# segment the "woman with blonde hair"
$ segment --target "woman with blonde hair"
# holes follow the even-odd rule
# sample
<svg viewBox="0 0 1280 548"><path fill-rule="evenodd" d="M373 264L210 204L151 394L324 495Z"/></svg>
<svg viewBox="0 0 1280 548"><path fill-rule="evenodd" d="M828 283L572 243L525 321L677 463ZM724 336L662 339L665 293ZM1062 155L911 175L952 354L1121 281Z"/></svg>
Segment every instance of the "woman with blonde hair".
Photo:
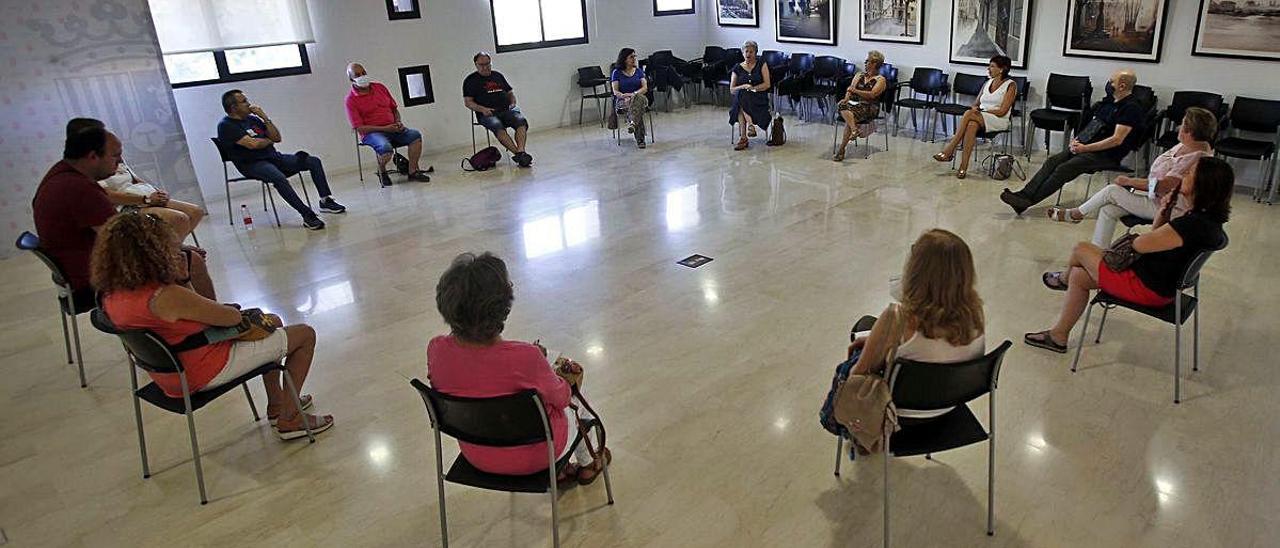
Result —
<svg viewBox="0 0 1280 548"><path fill-rule="evenodd" d="M960 237L949 231L935 228L924 232L912 246L903 274L900 303L890 304L878 318L870 332L857 335L849 349L849 357L856 360L851 373L862 374L882 372L888 352L896 345L898 358L937 364L961 362L981 357L985 351L983 302L976 291L976 271L970 249ZM947 413L949 409L926 411L898 409L898 416L909 418L931 418Z"/></svg>
<svg viewBox="0 0 1280 548"><path fill-rule="evenodd" d="M883 54L872 49L868 54L864 64L864 70L856 75L851 82L843 98L837 105L837 111L846 124L843 140L832 158L838 162L843 161L846 147L856 134L862 137L870 135L872 131L870 124L879 114L881 96L887 88L888 80L879 73L885 62Z"/></svg>
<svg viewBox="0 0 1280 548"><path fill-rule="evenodd" d="M98 230L92 256L91 281L101 296L102 309L115 326L122 329L147 329L172 346L210 327L231 327L241 323L242 316L238 308L211 300L179 284L181 254L171 226L154 214L130 211L115 215ZM309 325L297 324L278 329L265 338L254 341L226 340L178 352L177 357L185 371L187 388L192 394L226 384L267 363L283 359L294 388L300 390L311 366L316 340L315 332ZM267 416L280 438L286 440L306 437L305 419L314 434L333 426L333 417L298 413L292 397L298 397L304 409L310 406L312 398L295 393L290 395L278 370L262 376L268 399ZM178 398L183 396L181 379L177 373L149 373L154 382L168 396Z"/></svg>

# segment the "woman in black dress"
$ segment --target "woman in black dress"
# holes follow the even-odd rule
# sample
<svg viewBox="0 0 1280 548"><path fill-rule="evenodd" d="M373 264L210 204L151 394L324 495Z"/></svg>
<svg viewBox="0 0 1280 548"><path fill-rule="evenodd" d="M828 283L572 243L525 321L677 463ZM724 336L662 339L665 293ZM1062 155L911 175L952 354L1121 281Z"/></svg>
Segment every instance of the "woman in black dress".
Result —
<svg viewBox="0 0 1280 548"><path fill-rule="evenodd" d="M730 88L732 99L730 110L730 123L739 123L741 130L741 137L735 146L735 150L745 150L748 146L748 137L756 135L756 126L765 129L770 121L770 98L769 93L771 86L769 66L758 58L758 45L753 41L747 41L743 48L744 61L733 68L731 73Z"/></svg>

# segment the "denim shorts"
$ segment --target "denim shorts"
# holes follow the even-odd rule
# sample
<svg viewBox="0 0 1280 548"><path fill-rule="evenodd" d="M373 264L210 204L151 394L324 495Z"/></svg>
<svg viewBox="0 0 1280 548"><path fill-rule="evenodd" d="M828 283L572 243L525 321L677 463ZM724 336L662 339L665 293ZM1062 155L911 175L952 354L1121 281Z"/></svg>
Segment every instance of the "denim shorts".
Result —
<svg viewBox="0 0 1280 548"><path fill-rule="evenodd" d="M401 132L395 133L376 132L365 135L361 140L362 144L368 145L375 150L376 154L380 156L392 153L394 148L406 146L421 139L421 135L418 130L407 128Z"/></svg>
<svg viewBox="0 0 1280 548"><path fill-rule="evenodd" d="M494 132L500 131L506 128L513 128L528 127L527 121L518 107L512 107L511 109L503 111L496 111L492 116L487 116L477 115L478 122L487 129Z"/></svg>

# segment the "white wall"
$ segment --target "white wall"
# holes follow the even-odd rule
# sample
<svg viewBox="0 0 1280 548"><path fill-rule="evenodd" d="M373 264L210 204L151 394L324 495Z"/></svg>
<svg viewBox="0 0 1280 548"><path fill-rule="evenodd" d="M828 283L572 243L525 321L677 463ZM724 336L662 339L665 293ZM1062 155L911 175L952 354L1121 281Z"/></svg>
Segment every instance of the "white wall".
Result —
<svg viewBox="0 0 1280 548"><path fill-rule="evenodd" d="M422 1L423 19L388 21L383 1L312 0L309 5L317 42L308 46L312 74L174 90L195 168L212 210L223 193L220 164L209 140L223 114L218 98L226 89L239 88L274 119L283 133L282 151L304 149L323 159L329 172L356 167L351 134L342 101L349 87L344 71L348 62L359 61L400 100L397 67L430 64L436 103L401 109L406 124L424 131L427 153L470 143L470 112L462 106L461 82L474 68L471 59L474 52L495 50L489 0ZM594 64L608 67L622 46L637 48L642 58L654 49L673 49L678 56L694 57L702 49L704 28L702 14L654 18L649 0L587 0L589 44L494 54L494 67L508 77L533 130L577 122L578 93L575 68ZM455 165L458 158L428 158L428 162L444 166Z"/></svg>
<svg viewBox="0 0 1280 548"><path fill-rule="evenodd" d="M1221 93L1230 99L1237 95L1280 100L1280 62L1191 56L1199 2L1191 0L1170 0L1161 63L1145 63L1062 56L1067 2L1062 0L1032 1L1030 47L1027 58L1027 70L1013 73L1031 77L1033 93L1028 104L1035 108L1044 103L1038 90L1043 88L1050 72L1091 76L1094 83L1095 100L1100 99L1108 75L1117 68L1132 67L1137 71L1140 83L1154 88L1164 107L1176 90L1201 90ZM875 49L884 53L887 61L900 69L900 79L906 80L915 66L939 67L950 73L961 72L984 74L984 67L948 63L952 0L925 0L924 45L858 41L859 0L840 0L838 42L836 47L776 42L775 35L776 0L760 0L761 28L718 27L711 6L704 10L708 44L739 47L746 39L756 40L761 48L839 56L860 63L868 50ZM1255 163L1240 177L1242 184L1256 184Z"/></svg>

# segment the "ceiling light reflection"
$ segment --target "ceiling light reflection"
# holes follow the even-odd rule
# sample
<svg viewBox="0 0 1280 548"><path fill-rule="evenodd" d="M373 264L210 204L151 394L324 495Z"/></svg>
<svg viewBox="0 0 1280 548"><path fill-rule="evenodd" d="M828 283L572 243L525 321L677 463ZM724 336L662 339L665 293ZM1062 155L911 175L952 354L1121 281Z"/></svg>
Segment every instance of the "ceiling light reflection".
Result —
<svg viewBox="0 0 1280 548"><path fill-rule="evenodd" d="M526 258L531 259L558 252L568 247L573 247L600 237L598 202L594 200L585 204L565 209L560 213L546 216L524 223L522 231L524 239Z"/></svg>
<svg viewBox="0 0 1280 548"><path fill-rule="evenodd" d="M685 228L697 225L699 221L698 204L698 186L695 184L667 192L666 197L666 224L669 232L679 231Z"/></svg>

